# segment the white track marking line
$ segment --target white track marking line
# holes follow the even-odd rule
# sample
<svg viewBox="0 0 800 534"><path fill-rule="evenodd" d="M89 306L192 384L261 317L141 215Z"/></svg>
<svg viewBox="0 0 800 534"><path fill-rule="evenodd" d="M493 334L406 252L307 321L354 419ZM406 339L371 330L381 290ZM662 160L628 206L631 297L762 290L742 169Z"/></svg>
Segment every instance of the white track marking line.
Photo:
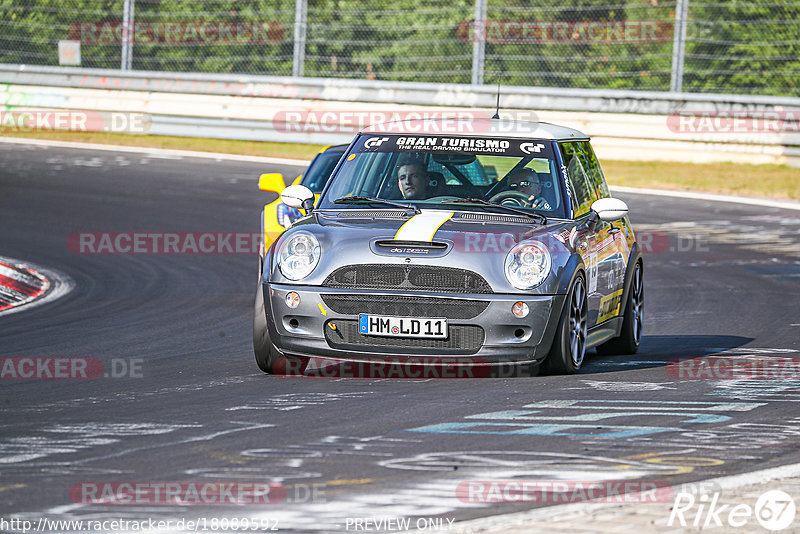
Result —
<svg viewBox="0 0 800 534"><path fill-rule="evenodd" d="M611 191L623 193L643 194L657 196L661 196L702 200L733 203L765 207L769 207L800 211L800 202L788 200L784 201L728 195L687 191L680 191L664 190L644 188L636 188L621 186L609 186Z"/></svg>
<svg viewBox="0 0 800 534"><path fill-rule="evenodd" d="M306 160L271 157L264 157L197 151L168 149L97 144L22 138L16 138L0 137L0 142L7 143L62 148L75 148L79 149L134 153L146 155L155 155L179 157L186 157L233 161L294 165L305 167L309 164L310 160Z"/></svg>

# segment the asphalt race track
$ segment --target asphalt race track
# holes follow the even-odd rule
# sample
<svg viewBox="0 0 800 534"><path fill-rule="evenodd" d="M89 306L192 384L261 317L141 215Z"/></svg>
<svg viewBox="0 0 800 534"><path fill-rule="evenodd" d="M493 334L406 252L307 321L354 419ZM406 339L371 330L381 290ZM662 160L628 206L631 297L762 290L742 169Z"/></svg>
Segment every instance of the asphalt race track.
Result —
<svg viewBox="0 0 800 534"><path fill-rule="evenodd" d="M258 174L276 170L293 179L301 170L297 167L0 143L0 254L64 272L74 283L74 290L57 301L0 318L0 358L4 359L0 391L0 516L7 518L173 520L237 518L269 522L280 530L347 531L360 519L409 517L457 521L544 506L542 502L484 502L457 489L464 481L548 481L649 480L675 487L682 483L800 462L800 231L800 212L727 203L626 194L635 230L645 238L646 334L636 357L599 357L592 352L580 375L458 380L333 379L266 376L256 368L251 349L252 302L258 276L256 254L89 254L75 248L75 234L86 232L258 233L260 208L274 197L257 191ZM141 501L88 500L84 489L121 483L170 483L271 483L276 502L256 505ZM103 368L90 379L15 379L4 360L20 358L82 358ZM759 376L726 376L719 366L703 375L676 366L676 359L751 363ZM764 366L778 362L783 375L764 376Z"/></svg>

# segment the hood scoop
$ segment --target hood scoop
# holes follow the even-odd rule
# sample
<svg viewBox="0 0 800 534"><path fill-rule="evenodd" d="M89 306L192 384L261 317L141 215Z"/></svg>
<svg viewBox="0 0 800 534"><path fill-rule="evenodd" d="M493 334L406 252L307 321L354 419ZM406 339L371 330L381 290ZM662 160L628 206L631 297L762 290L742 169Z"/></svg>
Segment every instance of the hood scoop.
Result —
<svg viewBox="0 0 800 534"><path fill-rule="evenodd" d="M370 241L370 248L374 254L385 256L426 257L440 257L446 255L452 247L452 243L435 241L432 242L422 241L397 240L385 238L377 238Z"/></svg>
<svg viewBox="0 0 800 534"><path fill-rule="evenodd" d="M448 244L444 242L425 242L419 241L397 240L383 239L381 240L376 240L374 244L378 247L388 247L392 248L397 247L404 247L423 248L431 250L445 250L448 248Z"/></svg>

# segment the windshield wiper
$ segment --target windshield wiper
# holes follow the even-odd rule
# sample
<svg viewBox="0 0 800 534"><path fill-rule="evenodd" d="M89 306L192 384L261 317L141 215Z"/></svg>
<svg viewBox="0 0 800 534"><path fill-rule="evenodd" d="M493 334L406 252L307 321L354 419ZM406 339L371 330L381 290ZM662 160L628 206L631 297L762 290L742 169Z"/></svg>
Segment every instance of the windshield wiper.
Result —
<svg viewBox="0 0 800 534"><path fill-rule="evenodd" d="M525 216L527 217L540 219L543 225L547 223L547 219L544 215L519 209L499 203L477 198L459 198L455 199L449 199L441 201L442 203L465 204L476 204L501 208L519 215Z"/></svg>
<svg viewBox="0 0 800 534"><path fill-rule="evenodd" d="M334 200L334 203L342 204L345 203L358 203L371 202L384 204L409 210L413 210L417 214L421 214L421 209L414 205L396 202L375 197L363 196L349 196L343 197Z"/></svg>

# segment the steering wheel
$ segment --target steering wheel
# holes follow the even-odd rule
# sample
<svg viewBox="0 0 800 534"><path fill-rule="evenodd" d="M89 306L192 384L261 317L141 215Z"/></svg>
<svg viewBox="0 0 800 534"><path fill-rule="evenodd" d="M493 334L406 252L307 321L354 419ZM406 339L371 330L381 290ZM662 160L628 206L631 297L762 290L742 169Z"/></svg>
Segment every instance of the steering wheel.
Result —
<svg viewBox="0 0 800 534"><path fill-rule="evenodd" d="M511 206L530 207L537 209L547 210L551 209L548 202L543 197L539 197L532 201L529 201L529 194L518 191L503 191L491 197L489 201L498 202L502 204Z"/></svg>
<svg viewBox="0 0 800 534"><path fill-rule="evenodd" d="M497 202L506 205L512 206L529 207L528 199L530 195L517 191L504 191L492 196L489 200L492 202Z"/></svg>

